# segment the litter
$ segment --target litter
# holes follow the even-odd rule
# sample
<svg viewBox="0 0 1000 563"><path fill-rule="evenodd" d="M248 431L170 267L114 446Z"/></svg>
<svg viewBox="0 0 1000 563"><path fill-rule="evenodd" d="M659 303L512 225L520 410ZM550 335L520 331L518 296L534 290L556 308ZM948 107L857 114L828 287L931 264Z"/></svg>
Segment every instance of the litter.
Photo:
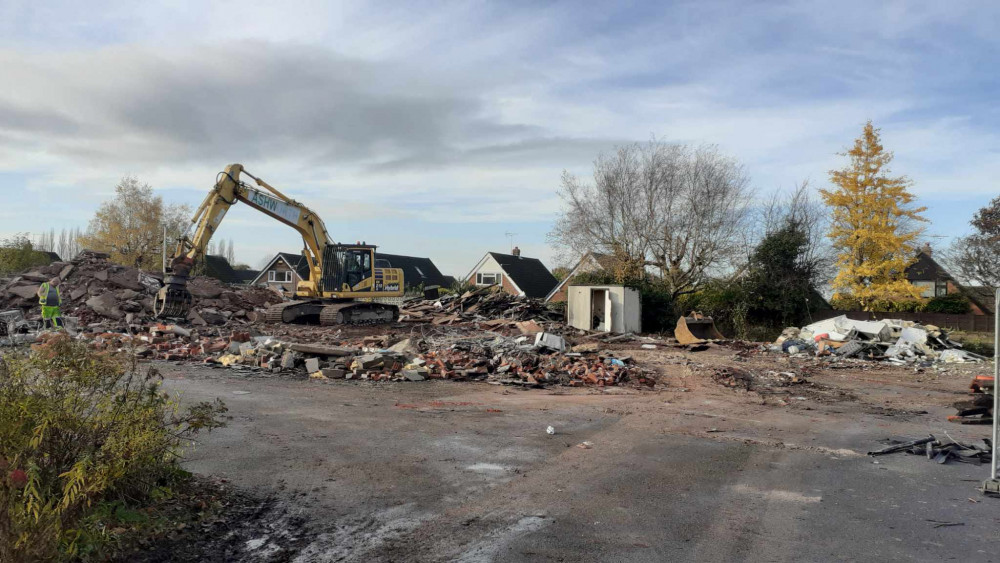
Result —
<svg viewBox="0 0 1000 563"><path fill-rule="evenodd" d="M556 433L556 429L552 426L551 425L546 428L546 433L549 435L553 435Z"/></svg>
<svg viewBox="0 0 1000 563"><path fill-rule="evenodd" d="M927 437L908 441L888 440L890 445L879 450L868 452L868 456L879 456L904 451L911 454L926 456L928 460L932 460L939 464L945 464L952 460L969 463L984 463L989 462L992 454L992 442L988 439L983 439L986 448L963 444L953 440L940 440L931 435Z"/></svg>
<svg viewBox="0 0 1000 563"><path fill-rule="evenodd" d="M835 358L855 358L867 360L881 360L897 365L922 364L928 361L943 363L958 363L983 361L983 357L961 349L962 345L949 339L947 333L938 327L895 319L875 321L861 321L842 316L813 323L801 328L787 327L771 348L792 355L809 352L821 356L831 356Z"/></svg>

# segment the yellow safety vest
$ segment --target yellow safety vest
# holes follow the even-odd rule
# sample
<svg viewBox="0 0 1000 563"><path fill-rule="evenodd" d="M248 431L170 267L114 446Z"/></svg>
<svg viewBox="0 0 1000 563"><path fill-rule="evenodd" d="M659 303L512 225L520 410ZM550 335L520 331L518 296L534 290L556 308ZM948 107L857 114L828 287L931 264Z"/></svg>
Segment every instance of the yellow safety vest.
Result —
<svg viewBox="0 0 1000 563"><path fill-rule="evenodd" d="M39 298L39 304L46 307L47 303L50 291L50 284L47 282L41 285L41 295ZM54 306L59 306L61 303L61 295L58 287L54 287L56 294L56 302Z"/></svg>

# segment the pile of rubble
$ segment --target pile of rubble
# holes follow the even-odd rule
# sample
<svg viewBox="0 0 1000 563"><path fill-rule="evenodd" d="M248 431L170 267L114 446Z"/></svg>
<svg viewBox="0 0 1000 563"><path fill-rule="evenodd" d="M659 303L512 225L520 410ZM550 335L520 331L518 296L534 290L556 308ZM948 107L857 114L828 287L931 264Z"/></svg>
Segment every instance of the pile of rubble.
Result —
<svg viewBox="0 0 1000 563"><path fill-rule="evenodd" d="M562 319L562 314L545 306L541 300L512 295L503 291L496 285L466 292L461 295L447 295L437 299L416 299L405 302L401 308L400 321L406 322L423 323L429 322L436 325L447 325L468 321L483 321L488 326L497 327L519 321L558 321Z"/></svg>
<svg viewBox="0 0 1000 563"><path fill-rule="evenodd" d="M843 315L799 328L786 328L775 343L775 348L792 355L813 353L818 356L830 356L838 358L857 358L871 360L882 360L899 365L936 362L954 363L983 361L983 357L961 349L961 344L949 339L947 332L935 326L895 319L876 321L856 321Z"/></svg>
<svg viewBox="0 0 1000 563"><path fill-rule="evenodd" d="M129 350L140 358L170 361L198 361L241 370L307 376L317 379L353 379L377 381L419 381L427 379L482 380L508 385L541 386L549 384L607 386L629 384L648 387L655 386L654 374L635 365L631 358L589 346L573 352L562 337L542 332L529 336L509 336L493 332L469 334L451 329L435 334L405 338L386 348L387 336L366 336L357 341L340 340L335 343L293 342L269 336L254 336L251 331L227 330L210 327L192 330L178 325L155 324L138 333L114 332L81 332L76 336L100 350Z"/></svg>
<svg viewBox="0 0 1000 563"><path fill-rule="evenodd" d="M136 269L110 263L106 254L84 250L70 262L55 262L16 276L0 285L0 311L11 311L15 310L39 312L36 293L40 285L56 277L61 279L62 312L80 325L103 323L118 327L135 324L153 314L153 298L160 285L159 274L149 274ZM255 288L235 290L212 278L196 277L189 282L188 288L194 298L194 304L187 319L195 326L224 325L228 323L247 324L263 317L263 309L272 303L281 302L281 297L265 288Z"/></svg>
<svg viewBox="0 0 1000 563"><path fill-rule="evenodd" d="M725 386L764 394L773 393L775 390L808 383L805 378L793 372L786 372L770 371L762 372L731 366L723 366L714 369L711 374L712 379L718 383Z"/></svg>

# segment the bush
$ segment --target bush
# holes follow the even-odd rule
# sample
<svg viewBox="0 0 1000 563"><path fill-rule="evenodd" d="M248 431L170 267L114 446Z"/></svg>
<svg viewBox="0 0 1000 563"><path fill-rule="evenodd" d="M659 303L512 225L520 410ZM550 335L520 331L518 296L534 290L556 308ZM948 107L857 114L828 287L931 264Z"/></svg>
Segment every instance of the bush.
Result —
<svg viewBox="0 0 1000 563"><path fill-rule="evenodd" d="M931 299L923 306L922 310L926 312L956 314L966 314L970 312L971 308L970 301L966 296L956 293L936 297Z"/></svg>
<svg viewBox="0 0 1000 563"><path fill-rule="evenodd" d="M0 362L0 546L0 561L57 561L97 552L102 542L111 541L111 533L99 513L110 505L156 499L178 470L177 459L180 446L196 431L222 426L221 415L227 410L221 402L196 404L182 414L160 387L161 376L153 369L139 370L132 355L95 352L63 335L53 337L29 353L7 354Z"/></svg>
<svg viewBox="0 0 1000 563"><path fill-rule="evenodd" d="M35 250L29 238L23 233L0 241L0 275L7 275L22 272L35 267L49 264L51 260L48 254Z"/></svg>

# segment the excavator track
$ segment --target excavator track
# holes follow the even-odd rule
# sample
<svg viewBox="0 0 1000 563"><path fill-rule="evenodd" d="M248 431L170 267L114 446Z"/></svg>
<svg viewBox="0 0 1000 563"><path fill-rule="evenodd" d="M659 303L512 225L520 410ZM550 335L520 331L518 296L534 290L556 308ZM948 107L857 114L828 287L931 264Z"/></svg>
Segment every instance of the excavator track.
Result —
<svg viewBox="0 0 1000 563"><path fill-rule="evenodd" d="M345 302L325 306L320 313L320 324L324 326L380 324L395 322L399 316L399 310L397 306L374 302Z"/></svg>
<svg viewBox="0 0 1000 563"><path fill-rule="evenodd" d="M269 307L265 313L265 322L270 323L297 324L319 324L325 326L381 324L397 321L399 314L398 307L381 303L353 301L334 303L315 300L285 302Z"/></svg>

